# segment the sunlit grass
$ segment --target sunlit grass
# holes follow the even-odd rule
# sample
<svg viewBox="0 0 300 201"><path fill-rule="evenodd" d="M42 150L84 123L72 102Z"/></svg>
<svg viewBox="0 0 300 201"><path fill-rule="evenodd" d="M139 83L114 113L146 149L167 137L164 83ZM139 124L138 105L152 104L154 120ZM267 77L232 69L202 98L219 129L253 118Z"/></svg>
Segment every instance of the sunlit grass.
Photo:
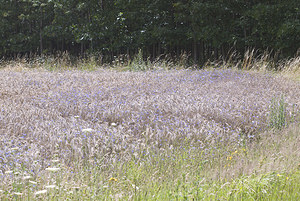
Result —
<svg viewBox="0 0 300 201"><path fill-rule="evenodd" d="M138 157L133 157L127 161L116 161L106 166L96 166L89 162L83 165L76 167L71 171L66 167L49 175L49 170L36 178L37 182L23 180L19 180L20 174L11 173L12 188L6 185L1 187L1 199L9 199L14 197L35 199L39 196L55 199L109 199L113 200L118 199L164 200L177 199L181 200L188 199L200 199L209 200L213 199L230 200L297 200L300 196L299 192L300 188L299 180L300 178L299 153L297 149L300 142L298 133L299 125L295 125L283 130L275 137L273 132L268 132L263 135L260 143L252 144L246 147L239 147L233 146L227 147L219 146L208 152L198 147L192 147L188 144L181 148L173 149L168 149L167 144L158 152L151 152L144 156L145 150L138 153ZM286 146L291 146L290 150Z"/></svg>
<svg viewBox="0 0 300 201"><path fill-rule="evenodd" d="M243 71L235 69L173 70L158 70L138 72L117 72L111 69L97 69L96 63L91 63L91 72L86 69L62 71L54 68L50 72L39 69L13 68L1 70L0 89L0 129L2 134L0 138L0 200L7 200L138 200L298 200L300 196L300 167L299 108L300 86L298 82L274 76L274 73L249 71L250 67ZM61 62L65 66L68 60Z"/></svg>

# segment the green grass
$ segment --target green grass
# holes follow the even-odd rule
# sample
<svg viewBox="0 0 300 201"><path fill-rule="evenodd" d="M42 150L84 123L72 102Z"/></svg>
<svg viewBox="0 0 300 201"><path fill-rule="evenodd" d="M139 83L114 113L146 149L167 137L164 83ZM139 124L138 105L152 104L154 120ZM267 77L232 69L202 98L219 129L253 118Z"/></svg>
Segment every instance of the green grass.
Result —
<svg viewBox="0 0 300 201"><path fill-rule="evenodd" d="M271 128L280 129L284 128L285 127L287 123L286 118L287 120L286 104L283 95L281 95L280 98L275 97L273 98L271 103L270 110L269 124Z"/></svg>
<svg viewBox="0 0 300 201"><path fill-rule="evenodd" d="M41 199L50 200L177 200L300 200L300 169L298 147L299 143L299 125L294 125L281 131L277 131L279 135L269 132L265 133L259 142L239 147L231 145L225 146L220 145L210 150L192 147L187 142L185 147L169 148L166 144L157 152L146 149L134 154L126 163L117 160L111 164L99 163L95 165L95 161L78 161L78 165L74 167L67 167L54 160L52 165L61 168L56 171L49 170L34 178L25 178L24 174L27 170L10 172L11 186L1 186L0 199L5 200L15 199L20 200L37 200ZM35 195L35 191L43 194ZM42 190L48 190L44 195ZM22 193L22 195L15 194Z"/></svg>

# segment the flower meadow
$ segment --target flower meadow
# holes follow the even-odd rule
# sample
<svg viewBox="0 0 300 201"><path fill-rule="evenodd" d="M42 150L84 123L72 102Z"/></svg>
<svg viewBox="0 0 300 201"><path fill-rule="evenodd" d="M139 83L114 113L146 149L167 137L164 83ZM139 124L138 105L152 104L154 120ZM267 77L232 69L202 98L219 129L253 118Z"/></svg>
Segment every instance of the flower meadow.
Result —
<svg viewBox="0 0 300 201"><path fill-rule="evenodd" d="M49 72L40 70L20 71L0 71L0 198L22 200L42 199L49 200L145 200L242 199L277 199L279 195L289 199L299 198L299 183L293 181L299 179L299 173L293 174L299 170L299 147L300 83L289 79L277 77L269 73L260 73L228 69L178 70L160 70L141 72L119 72L109 69L100 69L91 72L74 70ZM276 188L289 188L278 194Z"/></svg>

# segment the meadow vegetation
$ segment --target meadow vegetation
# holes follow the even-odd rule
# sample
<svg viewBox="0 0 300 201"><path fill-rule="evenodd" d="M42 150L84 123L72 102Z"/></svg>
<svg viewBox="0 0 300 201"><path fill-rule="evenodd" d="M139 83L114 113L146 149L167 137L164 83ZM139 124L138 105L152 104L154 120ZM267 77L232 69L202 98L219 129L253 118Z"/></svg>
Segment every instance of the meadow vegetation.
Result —
<svg viewBox="0 0 300 201"><path fill-rule="evenodd" d="M255 60L248 57L239 62L223 62L207 63L204 69L183 68L188 62L184 54L179 63L169 60L145 61L138 55L131 61L119 58L110 66L105 66L95 57L74 62L67 55L59 58L47 58L32 60L21 59L8 62L1 61L0 97L0 200L194 200L300 200L300 82L300 57L280 62L277 72L267 68L273 63L262 58Z"/></svg>

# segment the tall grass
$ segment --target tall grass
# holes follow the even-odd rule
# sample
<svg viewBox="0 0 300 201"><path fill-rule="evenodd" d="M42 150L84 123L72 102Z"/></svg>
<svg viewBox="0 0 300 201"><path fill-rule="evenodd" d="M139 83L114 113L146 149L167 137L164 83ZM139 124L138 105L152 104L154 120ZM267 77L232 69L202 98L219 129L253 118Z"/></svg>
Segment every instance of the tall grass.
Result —
<svg viewBox="0 0 300 201"><path fill-rule="evenodd" d="M175 58L170 55L161 55L155 59L149 60L151 59L145 57L141 49L140 49L137 54L132 57L128 55L123 55L115 56L112 63L104 63L105 59L100 53L93 54L82 57L75 57L66 52L59 52L54 55L45 55L41 56L37 55L30 55L20 56L11 60L0 60L0 68L17 71L16 70L42 69L51 71L76 69L83 70L95 70L99 68L103 68L111 67L118 70L125 71L139 71L165 69L181 69L185 68L194 69L213 67L214 68L226 68L241 69L246 71L273 72L278 72L278 76L283 76L299 80L300 68L300 56L295 56L294 58L278 60L278 54L266 51L262 53L258 53L258 51L254 49L249 49L242 56L233 51L226 56L214 61L209 60L202 66L198 66L191 60L190 55L184 52L177 58Z"/></svg>
<svg viewBox="0 0 300 201"><path fill-rule="evenodd" d="M158 62L153 62L151 68L119 72L114 70L119 68L99 68L101 62L96 58L73 64L72 58L61 61L37 62L35 66L27 61L20 61L1 63L6 66L1 72L0 87L0 200L7 200L166 200L298 200L300 189L299 179L300 175L299 100L300 95L299 82L277 76L267 71L263 73L255 73L251 66L242 71L228 68L195 70L186 69L174 70L170 68L174 63L166 61L169 71L156 70ZM84 65L76 67L81 70L74 69L74 65ZM253 60L244 63L254 64Z"/></svg>

